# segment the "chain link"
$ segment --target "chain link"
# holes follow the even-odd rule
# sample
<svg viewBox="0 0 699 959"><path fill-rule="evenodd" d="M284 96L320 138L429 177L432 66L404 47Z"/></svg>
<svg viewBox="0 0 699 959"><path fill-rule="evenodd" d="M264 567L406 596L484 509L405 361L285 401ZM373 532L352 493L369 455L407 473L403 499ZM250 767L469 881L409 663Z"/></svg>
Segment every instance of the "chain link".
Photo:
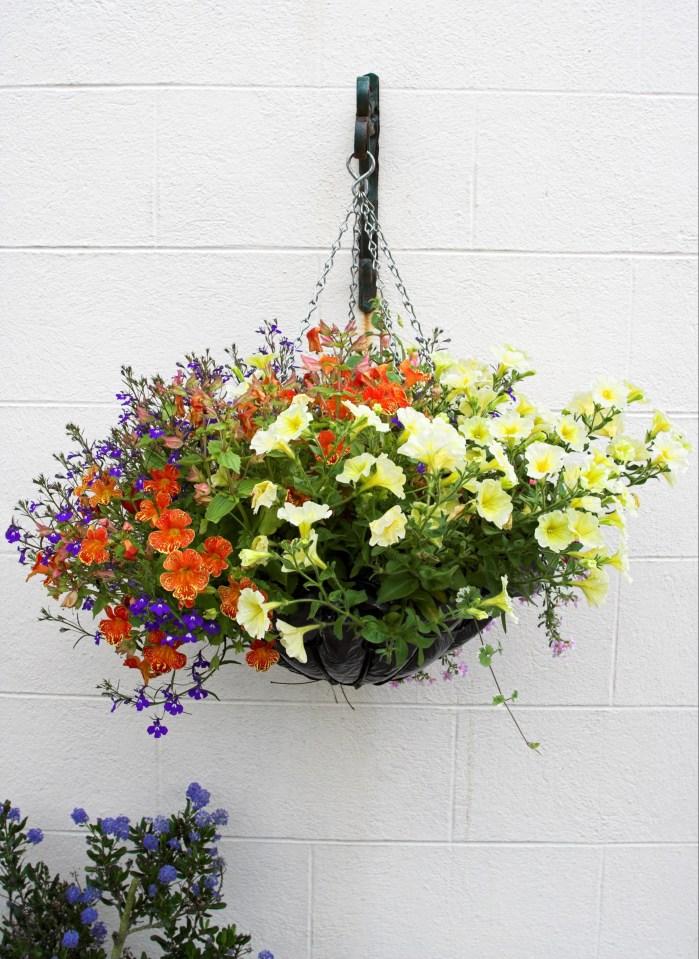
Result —
<svg viewBox="0 0 699 959"><path fill-rule="evenodd" d="M352 257L350 271L349 301L348 314L350 321L357 319L360 236L363 228L369 237L369 249L376 278L377 296L393 353L397 351L396 338L380 267L380 260L383 255L414 333L420 356L429 367L433 367L428 344L382 229L376 217L373 205L368 199L366 181L356 177L350 168L348 160L348 168L357 182L353 188L353 199L347 208L336 239L331 247L297 338L296 345L300 345L310 326L312 317L318 306L319 298L326 286L328 276L334 264L335 258L341 248L344 235L349 228L350 220L354 215L352 227Z"/></svg>

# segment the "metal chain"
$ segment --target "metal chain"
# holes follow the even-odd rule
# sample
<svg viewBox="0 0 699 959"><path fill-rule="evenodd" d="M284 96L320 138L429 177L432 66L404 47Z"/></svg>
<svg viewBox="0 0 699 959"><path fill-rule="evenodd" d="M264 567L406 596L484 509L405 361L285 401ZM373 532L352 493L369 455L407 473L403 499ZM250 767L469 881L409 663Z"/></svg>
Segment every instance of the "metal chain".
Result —
<svg viewBox="0 0 699 959"><path fill-rule="evenodd" d="M352 259L350 271L349 320L355 320L358 296L359 242L362 227L366 229L369 239L369 248L376 277L377 296L392 349L396 351L396 339L380 268L380 257L384 256L405 310L410 324L413 329L422 359L428 366L433 367L433 362L429 353L428 344L382 229L376 217L373 205L368 199L366 182L353 174L348 162L348 169L357 182L353 187L353 198L347 208L336 239L331 247L297 338L296 345L300 345L305 334L310 326L312 316L317 308L320 296L325 287L336 256L342 246L343 238L349 227L350 219L354 214L352 230Z"/></svg>

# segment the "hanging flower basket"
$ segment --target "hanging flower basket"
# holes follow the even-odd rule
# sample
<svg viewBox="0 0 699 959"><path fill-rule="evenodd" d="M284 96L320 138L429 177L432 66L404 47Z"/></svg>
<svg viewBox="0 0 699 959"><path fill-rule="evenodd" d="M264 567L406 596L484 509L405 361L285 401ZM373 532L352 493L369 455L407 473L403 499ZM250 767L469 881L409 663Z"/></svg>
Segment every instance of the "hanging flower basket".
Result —
<svg viewBox="0 0 699 959"><path fill-rule="evenodd" d="M449 676L458 669L453 653L478 634L481 663L488 666L496 650L478 633L491 619L514 615L511 597L541 606L541 623L555 655L566 650L557 610L580 594L598 606L607 592L610 568L626 570L626 516L639 507L635 489L657 476L672 477L686 465L688 444L659 410L643 435L634 438L623 430L624 410L644 400L642 391L626 381L600 377L591 389L562 402L559 416L537 406L522 387L533 373L529 356L509 346L498 348L492 361L451 356L441 330L425 333L416 317L366 189L376 165L370 153L361 173L354 173L353 196L296 341L289 341L273 323L263 326L259 352L244 360L233 347L224 365L209 356L189 356L171 376L142 378L125 368L119 422L105 441L88 442L76 425L67 427L75 448L61 457L55 477L37 479L38 494L21 502L7 534L31 577L39 576L55 605L41 614L76 638L107 644L133 686L107 680L100 687L115 705L154 709L148 728L152 736L165 734L164 713L175 716L189 703L208 697L213 675L233 663L264 672L277 663L309 679L352 686L400 681L441 659ZM348 322L313 322L319 299L345 232L354 237ZM402 318L392 313L381 277L386 264L402 300ZM377 292L366 318L358 308L368 272Z"/></svg>

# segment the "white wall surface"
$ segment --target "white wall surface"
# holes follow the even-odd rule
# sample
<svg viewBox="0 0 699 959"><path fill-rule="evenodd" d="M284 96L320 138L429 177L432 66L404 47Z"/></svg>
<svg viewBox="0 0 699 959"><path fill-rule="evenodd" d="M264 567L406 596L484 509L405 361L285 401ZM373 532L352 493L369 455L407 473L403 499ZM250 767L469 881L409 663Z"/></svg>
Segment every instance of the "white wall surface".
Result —
<svg viewBox="0 0 699 959"><path fill-rule="evenodd" d="M455 349L467 354L507 339L533 352L540 372L539 398L555 406L602 370L633 376L696 439L696 57L694 0L403 1L77 0L4 0L0 12L0 307L2 330L0 513L4 519L61 442L64 422L78 419L96 437L115 416L119 364L166 372L185 351L252 343L251 330L266 316L295 331L350 192L344 161L352 146L355 76L370 69L382 77L381 208L382 221L422 320L447 326ZM93 687L115 665L105 648L72 649L53 629L34 622L41 589L26 585L9 546L0 547L4 620L0 638L0 787L45 827L54 860L69 870L79 848L67 812L79 803L96 815L166 812L196 777L230 810L228 893L235 918L280 959L684 959L696 955L696 469L671 492L663 483L644 491L642 512L632 526L633 584L621 583L603 613L581 610L566 617L577 648L568 660L553 662L532 616L508 633L499 670L504 686L522 692L518 715L529 736L544 743L541 757L526 750L504 713L486 706L494 691L470 648L471 678L428 688L351 692L355 710L335 704L329 688L276 686L242 668L222 679L222 702L201 705L158 744L145 737L142 717L112 716ZM328 320L344 316L345 259L322 307Z"/></svg>

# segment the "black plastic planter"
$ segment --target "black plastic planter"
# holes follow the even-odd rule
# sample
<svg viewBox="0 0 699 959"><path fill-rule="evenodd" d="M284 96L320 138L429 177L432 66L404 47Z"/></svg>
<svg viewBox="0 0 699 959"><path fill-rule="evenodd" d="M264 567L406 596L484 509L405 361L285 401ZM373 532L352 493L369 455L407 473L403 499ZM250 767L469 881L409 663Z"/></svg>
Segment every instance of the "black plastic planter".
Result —
<svg viewBox="0 0 699 959"><path fill-rule="evenodd" d="M380 654L375 646L356 636L353 626L346 628L342 639L338 639L332 626L322 627L305 637L307 663L302 663L288 656L280 643L277 648L280 654L279 665L295 673L315 681L326 681L333 685L346 685L358 688L364 685L380 685L411 676L420 669L429 665L450 651L458 648L479 633L475 620L458 621L447 633L438 637L432 645L423 651L424 658L422 664L418 662L420 650L413 646L409 657L399 666L392 660ZM288 616L289 622L301 625L300 620L293 616ZM372 604L365 609L375 614L378 608Z"/></svg>

